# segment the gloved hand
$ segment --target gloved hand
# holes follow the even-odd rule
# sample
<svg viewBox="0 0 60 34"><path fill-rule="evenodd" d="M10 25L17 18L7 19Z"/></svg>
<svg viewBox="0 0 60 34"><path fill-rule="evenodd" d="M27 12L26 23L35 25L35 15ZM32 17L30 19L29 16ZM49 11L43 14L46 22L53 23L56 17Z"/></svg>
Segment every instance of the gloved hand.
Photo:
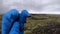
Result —
<svg viewBox="0 0 60 34"><path fill-rule="evenodd" d="M17 19L19 14L18 11L19 10L13 9L7 12L7 13L3 15L2 20L2 34L9 34L11 26L13 24L13 20L14 22L16 18Z"/></svg>

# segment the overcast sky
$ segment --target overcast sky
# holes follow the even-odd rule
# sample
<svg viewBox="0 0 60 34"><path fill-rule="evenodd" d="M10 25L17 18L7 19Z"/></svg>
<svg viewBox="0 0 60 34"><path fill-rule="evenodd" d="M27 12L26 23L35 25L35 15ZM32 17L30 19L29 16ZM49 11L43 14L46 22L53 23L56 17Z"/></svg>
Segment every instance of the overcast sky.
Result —
<svg viewBox="0 0 60 34"><path fill-rule="evenodd" d="M0 11L0 15L1 13L6 13L9 9L13 9L14 8L18 9L20 12L21 10L26 9L31 13L46 13L47 14L51 13L52 14L52 13L56 13L57 14L57 13L60 14L60 0L2 0L2 5L4 6L2 7L3 10ZM0 0L1 1L1 0ZM0 2L1 3L1 2Z"/></svg>

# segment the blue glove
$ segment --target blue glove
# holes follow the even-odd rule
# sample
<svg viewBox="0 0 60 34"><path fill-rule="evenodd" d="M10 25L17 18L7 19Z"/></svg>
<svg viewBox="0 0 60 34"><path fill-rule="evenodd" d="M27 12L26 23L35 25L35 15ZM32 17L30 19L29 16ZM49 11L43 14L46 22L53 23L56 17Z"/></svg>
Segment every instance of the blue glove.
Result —
<svg viewBox="0 0 60 34"><path fill-rule="evenodd" d="M26 23L26 17L27 19L30 15L27 10L22 10L21 14L20 15L20 32L24 31L24 23Z"/></svg>
<svg viewBox="0 0 60 34"><path fill-rule="evenodd" d="M18 11L19 10L13 9L7 12L7 13L3 15L2 22L2 34L9 34L11 25L12 25L15 20L16 19L17 19L19 14Z"/></svg>

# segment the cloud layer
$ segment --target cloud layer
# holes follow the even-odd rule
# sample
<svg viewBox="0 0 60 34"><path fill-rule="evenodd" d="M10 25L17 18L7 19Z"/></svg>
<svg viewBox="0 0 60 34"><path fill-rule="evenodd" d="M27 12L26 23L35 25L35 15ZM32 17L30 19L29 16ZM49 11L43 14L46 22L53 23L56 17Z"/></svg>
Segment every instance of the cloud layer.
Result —
<svg viewBox="0 0 60 34"><path fill-rule="evenodd" d="M27 9L28 11L32 13L35 12L41 12L39 13L43 12L48 13L53 11L53 13L56 12L60 12L60 0L3 0L3 8L4 12L5 12L10 9L15 8L16 8L20 11L23 9Z"/></svg>

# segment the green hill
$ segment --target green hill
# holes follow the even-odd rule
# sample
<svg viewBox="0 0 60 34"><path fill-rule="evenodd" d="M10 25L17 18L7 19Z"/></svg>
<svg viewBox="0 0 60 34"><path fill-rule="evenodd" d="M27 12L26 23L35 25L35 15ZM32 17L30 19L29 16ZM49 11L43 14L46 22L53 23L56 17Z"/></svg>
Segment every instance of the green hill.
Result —
<svg viewBox="0 0 60 34"><path fill-rule="evenodd" d="M46 26L47 25L48 27L45 28L49 28L50 26L47 25L48 23L53 23L54 24L54 23L59 23L60 24L60 16L57 15L45 15L44 13L43 15L40 14L40 15L31 15L31 17L30 17L29 22L25 24L25 34L36 34L36 32L40 34L47 34L48 33L49 34L48 32L46 33L46 32L44 33L44 26ZM42 30L38 32L37 30ZM42 33L39 33L39 32L42 32ZM40 29L41 27L42 29ZM53 25L53 26L55 26ZM33 33L33 32L35 32ZM51 25L51 24L50 24ZM51 27L52 28L52 27ZM50 29L49 29L50 30ZM42 31L43 31L43 32Z"/></svg>
<svg viewBox="0 0 60 34"><path fill-rule="evenodd" d="M1 23L2 19L2 15L0 15L0 34L1 34L1 27L2 21Z"/></svg>
<svg viewBox="0 0 60 34"><path fill-rule="evenodd" d="M24 34L37 34L38 33L38 34L47 34L49 31L51 32L50 30L52 29L53 30L56 29L55 31L56 31L56 32L53 32L54 34L58 31L57 29L59 29L60 27L58 28L57 29L55 28L53 29L53 27L49 26L49 23L51 25L50 23L52 23L52 24L57 24L57 23L60 24L60 16L57 16L57 15L46 15L46 14L44 14L42 15L41 13L40 15L36 15L34 14L34 15L31 15L31 17L29 18L29 21L25 24L25 31L24 31ZM0 32L1 32L1 25L2 23L1 23L1 20L2 20L2 15L0 15ZM47 32L44 32L46 28L46 30L49 29ZM55 25L52 25L52 26L55 26ZM51 29L48 28L51 28ZM59 30L60 31L60 30Z"/></svg>

